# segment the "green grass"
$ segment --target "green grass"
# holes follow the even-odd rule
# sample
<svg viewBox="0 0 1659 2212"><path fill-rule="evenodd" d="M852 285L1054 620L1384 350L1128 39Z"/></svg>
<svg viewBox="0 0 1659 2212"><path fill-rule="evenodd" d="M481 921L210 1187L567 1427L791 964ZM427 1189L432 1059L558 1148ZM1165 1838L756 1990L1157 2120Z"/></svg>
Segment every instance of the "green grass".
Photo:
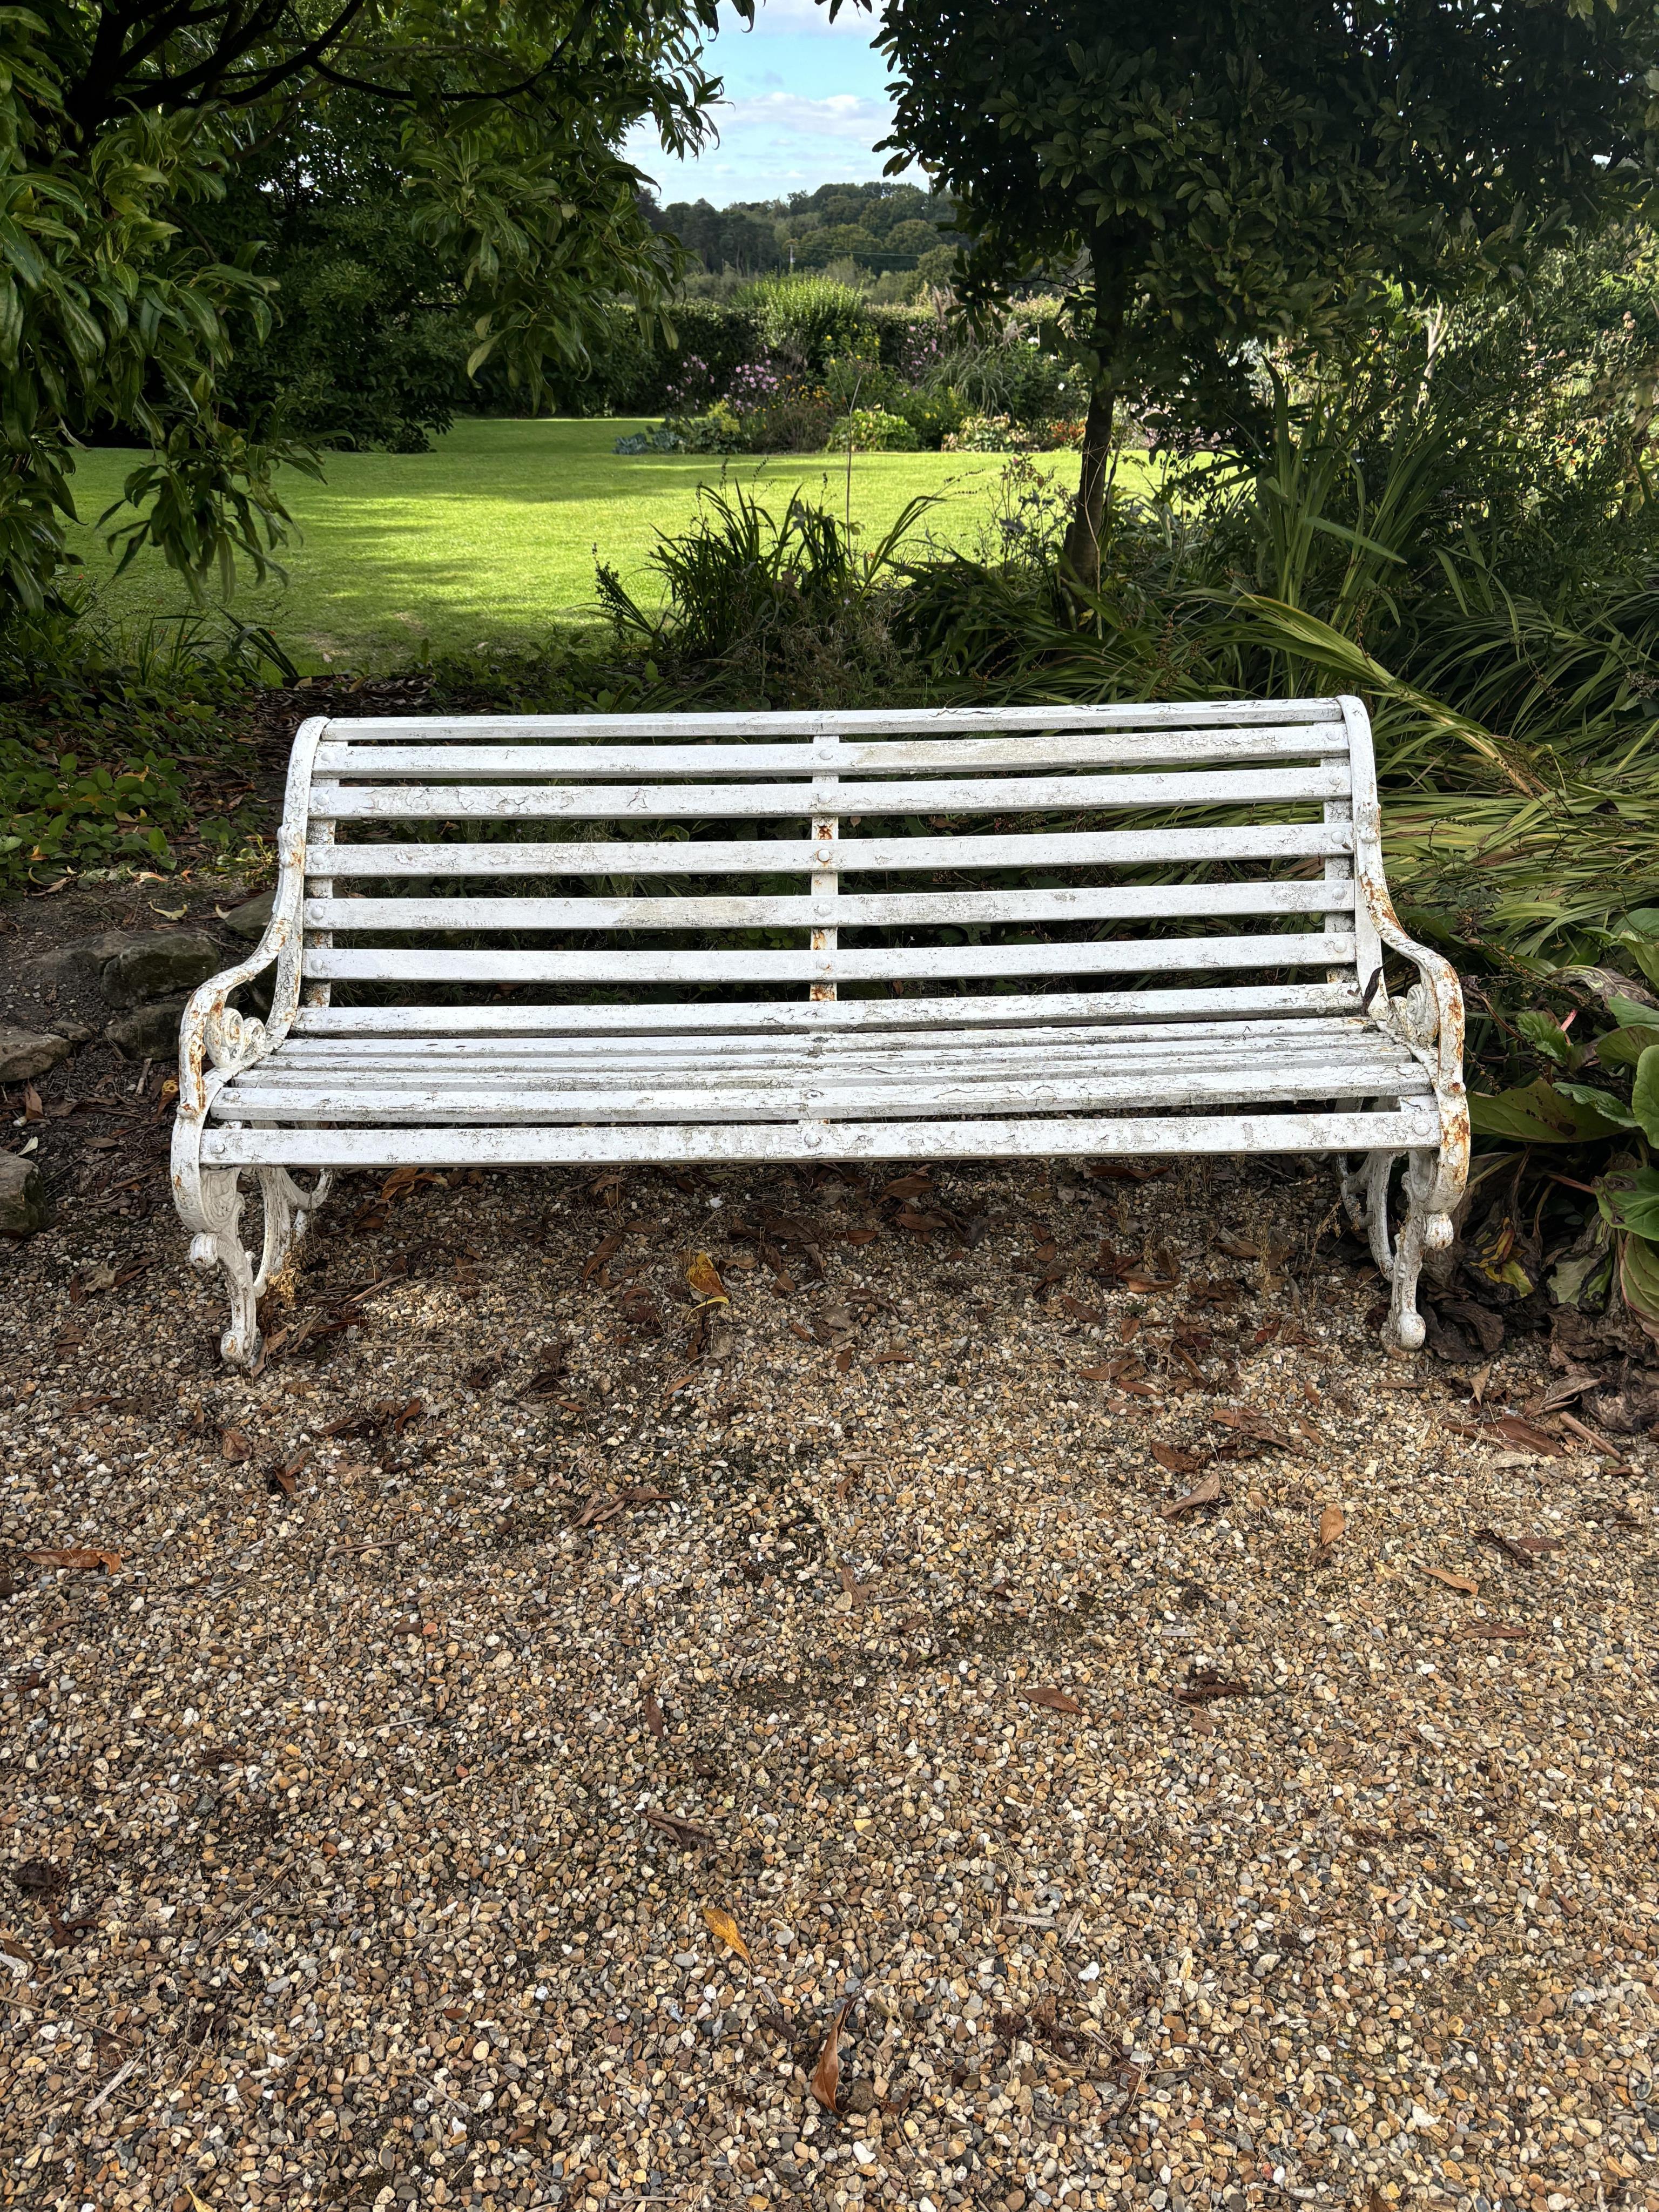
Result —
<svg viewBox="0 0 1659 2212"><path fill-rule="evenodd" d="M711 457L615 456L616 438L644 424L616 421L462 421L426 455L341 453L328 457L325 483L286 474L281 483L301 534L283 555L289 583L240 589L232 605L242 620L270 623L301 665L315 670L327 662L374 671L435 652L534 644L592 607L595 550L634 588L648 582L644 562L657 534L684 527L702 483L719 482L723 464ZM922 453L856 455L852 475L851 512L874 543L917 493L945 495L921 526L939 540L972 544L992 507L1006 456ZM123 626L177 612L189 605L186 589L155 556L143 556L118 580L95 520L118 495L134 454L100 448L82 455L73 486L82 522L70 540L108 615ZM797 484L841 508L847 495L845 464L832 456L793 455L762 461L740 456L725 466L780 507ZM1042 463L1068 490L1075 484L1076 456L1058 453Z"/></svg>

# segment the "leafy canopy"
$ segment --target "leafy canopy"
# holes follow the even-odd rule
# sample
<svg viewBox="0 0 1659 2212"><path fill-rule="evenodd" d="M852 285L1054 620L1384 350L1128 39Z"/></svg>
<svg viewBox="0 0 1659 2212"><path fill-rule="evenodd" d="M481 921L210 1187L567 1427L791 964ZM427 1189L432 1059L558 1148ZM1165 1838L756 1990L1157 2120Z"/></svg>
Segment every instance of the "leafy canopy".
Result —
<svg viewBox="0 0 1659 2212"><path fill-rule="evenodd" d="M151 541L191 580L240 554L262 565L286 520L270 480L276 461L299 458L270 423L228 417L222 386L233 356L265 343L275 303L255 223L227 251L212 216L235 172L285 139L324 147L331 108L370 103L392 133L409 222L422 251L473 307L472 368L498 357L512 379L538 388L550 362L579 364L603 307L620 295L649 314L663 312L680 264L678 249L654 232L638 206L639 174L617 152L623 134L643 118L677 151L699 143L720 85L702 68L700 33L714 27L715 0L41 0L0 10L0 580L15 603L38 608L60 560L76 441L134 434L152 450L130 487L144 510L129 532L129 553Z"/></svg>
<svg viewBox="0 0 1659 2212"><path fill-rule="evenodd" d="M1318 337L1379 285L1437 289L1512 272L1539 237L1604 222L1646 195L1653 149L1659 19L1650 7L1613 8L1599 0L884 0L877 41L892 61L898 94L890 170L917 159L954 199L965 239L964 300L988 305L1035 277L1069 278L1083 310L1079 343L1098 381L1189 404L1210 428L1229 428L1244 397L1244 340L1277 335Z"/></svg>

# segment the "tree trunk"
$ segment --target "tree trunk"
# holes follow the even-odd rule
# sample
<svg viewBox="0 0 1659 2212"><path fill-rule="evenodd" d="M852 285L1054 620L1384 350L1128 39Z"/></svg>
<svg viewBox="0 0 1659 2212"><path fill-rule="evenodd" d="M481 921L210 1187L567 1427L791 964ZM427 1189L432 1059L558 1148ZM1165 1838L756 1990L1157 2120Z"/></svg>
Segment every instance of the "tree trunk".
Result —
<svg viewBox="0 0 1659 2212"><path fill-rule="evenodd" d="M1063 546L1061 564L1064 574L1081 589L1092 594L1099 589L1101 552L1106 518L1106 499L1112 456L1112 434L1115 393L1110 387L1091 392L1085 427L1079 487L1073 516Z"/></svg>

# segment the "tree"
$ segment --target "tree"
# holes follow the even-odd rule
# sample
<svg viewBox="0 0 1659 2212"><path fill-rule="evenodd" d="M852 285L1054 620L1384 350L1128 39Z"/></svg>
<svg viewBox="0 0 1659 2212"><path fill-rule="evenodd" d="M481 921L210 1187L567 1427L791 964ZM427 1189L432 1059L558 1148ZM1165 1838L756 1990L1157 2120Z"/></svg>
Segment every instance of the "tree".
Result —
<svg viewBox="0 0 1659 2212"><path fill-rule="evenodd" d="M257 224L227 252L213 222L232 178L287 138L322 145L344 102L376 108L392 139L408 222L432 270L468 302L475 324L470 367L499 356L511 378L538 392L548 364L580 365L589 335L619 296L647 315L665 312L682 258L641 212L638 174L617 152L625 131L647 118L672 151L698 144L720 83L702 68L700 33L715 27L716 0L41 0L0 14L0 577L13 604L42 605L61 559L76 442L127 432L152 448L128 489L143 511L127 532L129 555L149 542L191 580L242 554L262 566L285 520L270 472L293 453L278 421L235 420L224 406L224 378L237 351L264 343L271 325L274 280L262 270Z"/></svg>
<svg viewBox="0 0 1659 2212"><path fill-rule="evenodd" d="M1235 435L1249 407L1252 341L1330 339L1384 289L1442 296L1515 276L1542 241L1596 230L1642 201L1651 181L1659 13L1609 0L884 0L877 43L892 61L897 100L890 173L916 160L955 200L963 246L957 294L971 314L994 311L1014 287L1038 279L1066 286L1070 339L1091 386L1079 489L1064 557L1082 585L1097 585L1115 405L1122 396L1143 397L1210 431Z"/></svg>

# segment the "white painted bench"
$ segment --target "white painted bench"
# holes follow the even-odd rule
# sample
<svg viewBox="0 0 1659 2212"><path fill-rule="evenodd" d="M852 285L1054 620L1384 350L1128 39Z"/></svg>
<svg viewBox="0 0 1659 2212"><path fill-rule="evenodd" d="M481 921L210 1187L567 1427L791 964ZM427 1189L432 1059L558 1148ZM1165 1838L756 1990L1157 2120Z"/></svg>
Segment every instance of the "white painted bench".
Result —
<svg viewBox="0 0 1659 2212"><path fill-rule="evenodd" d="M324 1195L330 1170L363 1167L1320 1152L1344 1155L1343 1192L1392 1287L1389 1340L1412 1349L1423 1340L1414 1291L1423 1248L1447 1243L1468 1162L1462 1003L1455 971L1401 932L1384 885L1369 723L1347 698L1157 707L308 721L293 745L272 920L256 952L197 991L184 1018L173 1177L197 1267L226 1271L233 1310L222 1352L238 1365L258 1357L256 1301ZM240 1233L243 1171L261 1185L264 1249L257 1264ZM274 965L271 1005L263 1024L238 1013L230 994ZM1405 1222L1390 1234L1389 1176L1404 1156ZM1382 975L1385 950L1416 968L1401 997Z"/></svg>

